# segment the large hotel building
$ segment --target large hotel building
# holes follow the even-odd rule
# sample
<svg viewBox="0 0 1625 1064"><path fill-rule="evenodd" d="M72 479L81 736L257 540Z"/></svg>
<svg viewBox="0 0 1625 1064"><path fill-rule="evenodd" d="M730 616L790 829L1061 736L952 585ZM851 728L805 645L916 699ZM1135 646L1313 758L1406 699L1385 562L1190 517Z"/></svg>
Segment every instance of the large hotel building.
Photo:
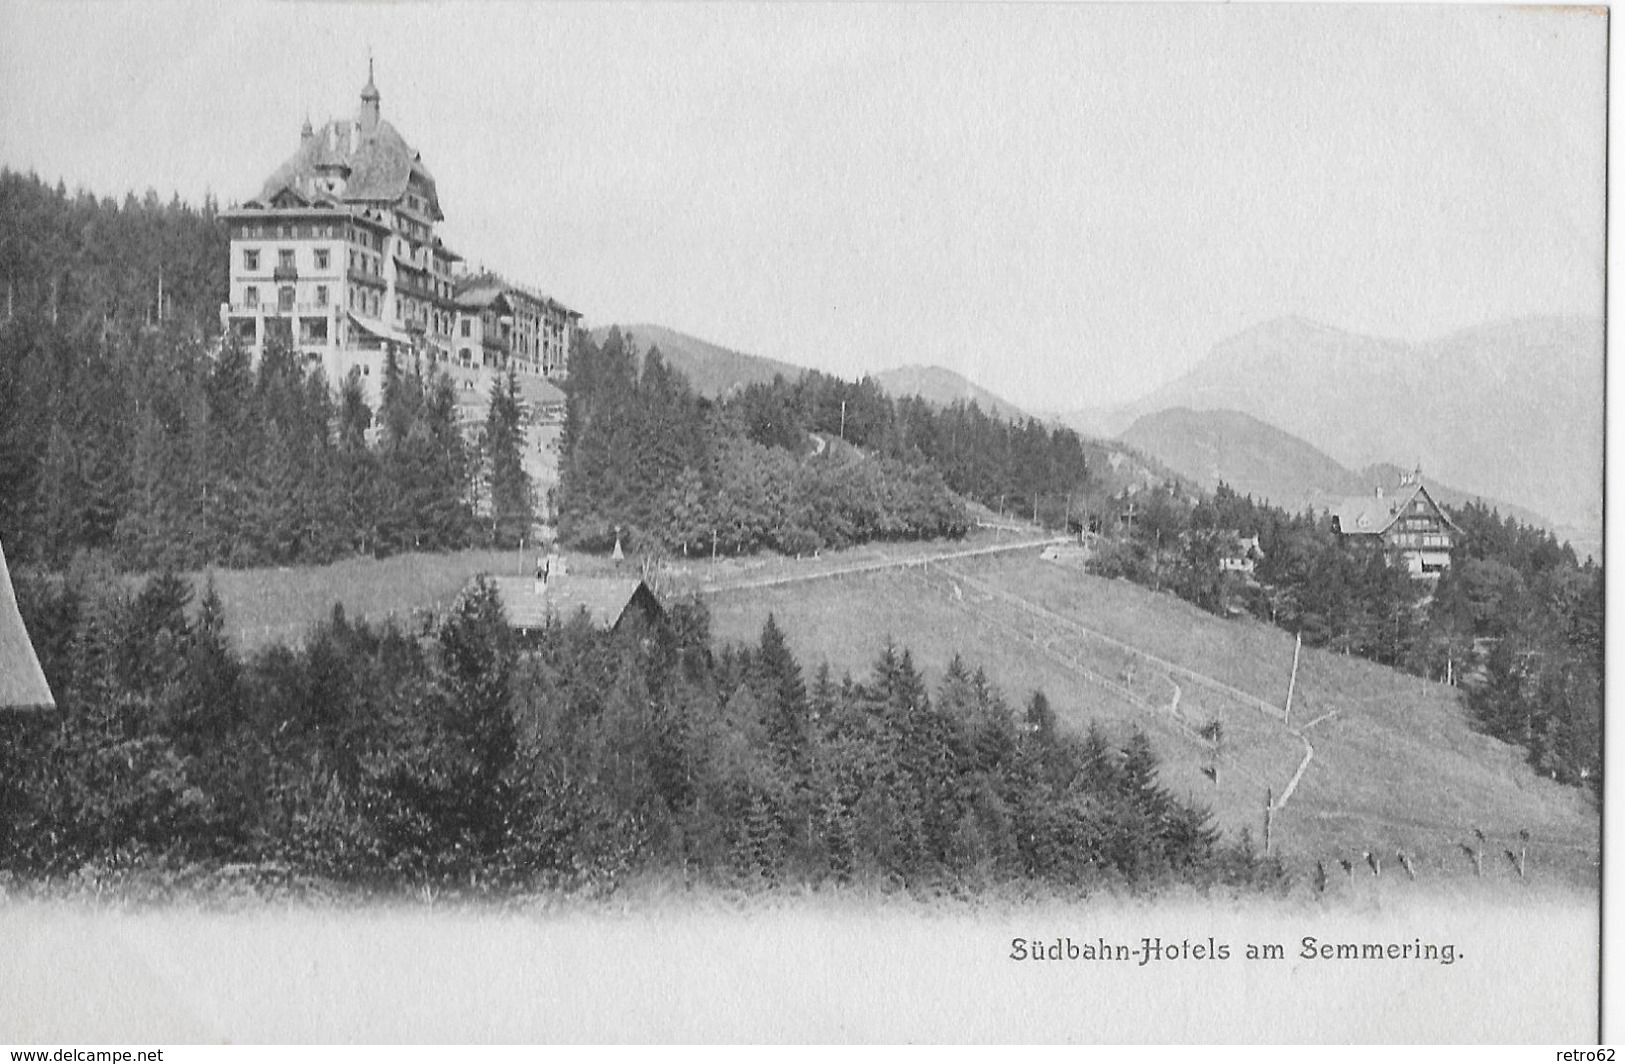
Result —
<svg viewBox="0 0 1625 1064"><path fill-rule="evenodd" d="M467 275L462 257L445 245L434 229L444 219L434 179L417 153L380 113L380 97L370 70L357 115L313 129L307 119L296 152L271 175L256 198L223 213L230 235L230 302L222 307L223 326L256 360L267 344L282 342L313 367L319 364L334 386L357 372L370 399L376 402L387 354L437 365L470 390L512 365L522 375L556 379L566 376L580 315L544 295L491 274Z"/></svg>

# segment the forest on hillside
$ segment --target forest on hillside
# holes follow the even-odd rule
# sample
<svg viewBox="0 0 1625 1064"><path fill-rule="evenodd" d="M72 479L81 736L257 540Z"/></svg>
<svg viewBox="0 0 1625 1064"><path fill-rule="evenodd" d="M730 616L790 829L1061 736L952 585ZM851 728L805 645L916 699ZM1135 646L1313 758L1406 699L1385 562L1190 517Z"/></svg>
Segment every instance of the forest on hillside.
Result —
<svg viewBox="0 0 1625 1064"><path fill-rule="evenodd" d="M1282 887L1285 873L1242 841L1222 845L1205 809L1176 798L1158 780L1157 758L1142 732L1114 742L1101 729L1063 730L1042 692L1014 706L975 668L955 660L930 692L905 647L878 647L871 674L860 679L803 669L770 618L756 643L713 647L703 605L674 602L666 621L602 631L578 614L519 643L494 589L483 584L417 631L348 621L339 607L298 646L274 646L245 659L228 645L219 597L162 573L134 592L83 563L65 578L23 577L18 599L59 702L58 715L15 715L0 722L0 866L14 884L152 873L188 884L237 868L298 889L611 889L639 873L736 888L855 883L954 893L1013 883L1046 884L1059 891L1147 888L1172 882Z"/></svg>
<svg viewBox="0 0 1625 1064"><path fill-rule="evenodd" d="M892 399L870 378L849 383L814 371L703 400L653 351L640 361L614 330L600 347L584 334L572 365L555 506L564 543L587 550L629 549L665 556L774 550L793 555L877 540L962 537L970 526L968 500L1060 529L1102 532L1094 570L1174 593L1217 614L1251 613L1318 645L1461 686L1474 719L1489 733L1522 746L1538 770L1563 781L1601 788L1603 573L1545 532L1471 504L1451 513L1467 533L1434 591L1341 544L1324 515L1284 513L1221 488L1203 497L1174 486L1109 497L1071 430L989 416L972 403L936 409L918 398ZM128 571L322 563L346 557L526 540L538 501L523 471L515 381L496 381L485 431L471 441L458 429L450 386L430 367L390 362L377 411L369 408L356 381L328 382L276 349L255 365L216 335L226 280L226 231L211 200L199 209L149 193L113 201L0 169L0 540L19 567L64 571L80 553ZM1218 561L1237 534L1261 537L1256 586L1220 573Z"/></svg>
<svg viewBox="0 0 1625 1064"><path fill-rule="evenodd" d="M563 540L588 549L608 549L618 535L636 548L666 554L747 553L765 548L798 555L875 540L961 537L970 526L963 500L970 499L1062 524L1091 487L1080 440L1068 430L991 419L971 403L940 410L917 398L894 400L868 377L852 383L809 370L793 381L751 384L715 401L700 397L653 347L640 359L616 329L598 347L586 336L572 363L557 504Z"/></svg>
<svg viewBox="0 0 1625 1064"><path fill-rule="evenodd" d="M470 441L458 428L451 384L431 368L398 359L387 364L379 410L369 408L358 380L331 382L310 372L287 350L274 348L255 366L233 344L218 345L218 308L225 295L226 233L212 201L199 210L149 194L116 202L50 188L33 177L0 170L0 282L6 286L0 329L0 540L13 560L60 569L79 551L102 552L126 570L325 563L348 555L455 549L477 542L511 542L528 533L535 500L520 463L520 414L514 381L496 381L485 431Z"/></svg>
<svg viewBox="0 0 1625 1064"><path fill-rule="evenodd" d="M1437 585L1416 581L1375 552L1352 551L1333 530L1327 514L1292 514L1239 495L1222 483L1211 496L1192 497L1168 487L1117 498L1105 522L1121 534L1101 544L1091 570L1169 592L1220 616L1246 613L1302 636L1304 644L1359 656L1423 677L1460 686L1475 721L1485 732L1523 747L1536 771L1600 794L1603 767L1601 739L1605 593L1603 568L1588 559L1584 564L1550 533L1474 503L1446 510L1464 533ZM1260 538L1255 582L1221 572L1219 561L1239 535Z"/></svg>

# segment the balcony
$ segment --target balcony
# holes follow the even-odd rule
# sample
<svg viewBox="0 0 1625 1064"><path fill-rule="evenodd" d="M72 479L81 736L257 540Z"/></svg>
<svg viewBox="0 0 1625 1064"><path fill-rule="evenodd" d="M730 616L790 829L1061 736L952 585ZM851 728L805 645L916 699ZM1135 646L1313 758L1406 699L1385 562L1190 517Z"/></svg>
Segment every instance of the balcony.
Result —
<svg viewBox="0 0 1625 1064"><path fill-rule="evenodd" d="M334 310L336 304L300 303L286 306L273 302L263 302L257 304L233 303L229 305L229 313L233 315L271 316L306 315L326 316Z"/></svg>
<svg viewBox="0 0 1625 1064"><path fill-rule="evenodd" d="M296 266L282 265L279 264L274 270L272 276L275 281L296 281L299 275Z"/></svg>

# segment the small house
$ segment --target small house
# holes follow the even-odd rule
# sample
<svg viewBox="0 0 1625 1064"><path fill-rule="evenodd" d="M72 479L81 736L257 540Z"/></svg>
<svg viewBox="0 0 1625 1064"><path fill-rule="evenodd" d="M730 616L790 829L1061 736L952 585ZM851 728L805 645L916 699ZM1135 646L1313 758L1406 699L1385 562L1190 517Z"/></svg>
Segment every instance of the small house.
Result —
<svg viewBox="0 0 1625 1064"><path fill-rule="evenodd" d="M1235 532L1223 545L1218 564L1221 573L1233 573L1248 579L1252 578L1255 572L1257 562L1261 561L1265 556L1260 547L1258 536L1244 537Z"/></svg>
<svg viewBox="0 0 1625 1064"><path fill-rule="evenodd" d="M1450 552L1461 539L1463 532L1447 515L1424 486L1419 470L1402 478L1396 491L1388 493L1379 484L1372 495L1344 499L1331 513L1333 529L1350 546L1382 550L1391 565L1403 567L1416 579L1436 579L1450 564Z"/></svg>
<svg viewBox="0 0 1625 1064"><path fill-rule="evenodd" d="M522 633L543 629L551 618L566 624L582 611L596 628L616 631L632 617L640 617L648 624L658 623L665 617L665 610L646 581L638 577L565 575L543 569L536 577L495 576L486 578L497 590L510 626Z"/></svg>

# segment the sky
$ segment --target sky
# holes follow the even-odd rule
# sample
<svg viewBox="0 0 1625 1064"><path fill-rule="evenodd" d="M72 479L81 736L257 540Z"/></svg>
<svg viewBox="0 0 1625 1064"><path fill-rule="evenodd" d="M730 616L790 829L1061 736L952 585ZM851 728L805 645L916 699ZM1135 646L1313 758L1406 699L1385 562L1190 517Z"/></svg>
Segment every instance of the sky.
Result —
<svg viewBox="0 0 1625 1064"><path fill-rule="evenodd" d="M1591 12L1496 7L834 4L80 4L0 1L0 164L112 196L130 190L244 201L297 146L301 122L354 114L372 56L384 114L419 152L439 184L445 241L469 260L540 288L599 324L654 322L736 349L850 376L906 364L941 364L1036 412L1127 402L1180 374L1227 336L1291 314L1354 331L1416 342L1487 321L1531 314L1603 314L1607 21Z"/></svg>

